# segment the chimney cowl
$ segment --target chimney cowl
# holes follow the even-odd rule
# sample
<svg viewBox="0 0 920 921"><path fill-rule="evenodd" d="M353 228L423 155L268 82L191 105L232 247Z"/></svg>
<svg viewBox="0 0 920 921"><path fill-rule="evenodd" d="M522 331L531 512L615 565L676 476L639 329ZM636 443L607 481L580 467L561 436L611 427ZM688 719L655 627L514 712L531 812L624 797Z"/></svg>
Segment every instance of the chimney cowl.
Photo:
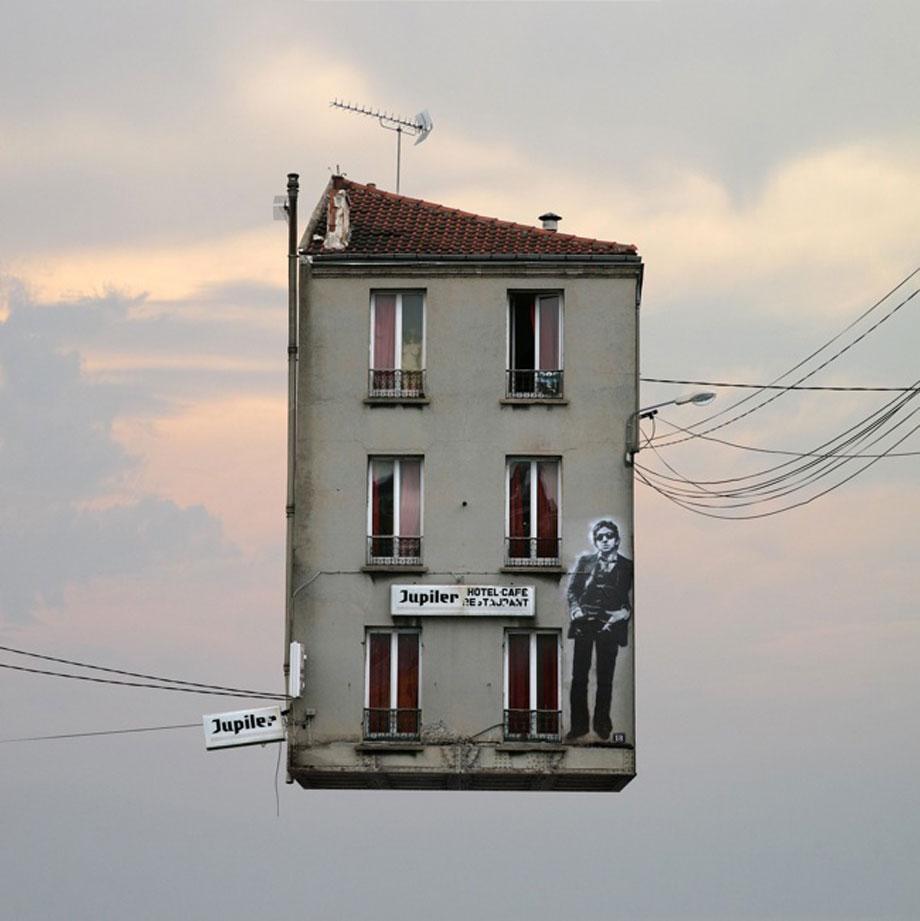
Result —
<svg viewBox="0 0 920 921"><path fill-rule="evenodd" d="M552 212L548 212L539 216L543 229L548 231L555 232L558 228L558 223L562 218L558 215Z"/></svg>

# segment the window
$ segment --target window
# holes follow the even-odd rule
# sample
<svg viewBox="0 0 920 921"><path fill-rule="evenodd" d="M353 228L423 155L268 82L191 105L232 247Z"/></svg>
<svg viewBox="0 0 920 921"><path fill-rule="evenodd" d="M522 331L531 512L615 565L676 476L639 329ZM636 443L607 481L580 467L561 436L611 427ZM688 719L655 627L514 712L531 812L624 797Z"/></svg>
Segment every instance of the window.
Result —
<svg viewBox="0 0 920 921"><path fill-rule="evenodd" d="M555 459L522 459L510 458L507 463L506 540L506 565L516 567L559 566L559 461Z"/></svg>
<svg viewBox="0 0 920 921"><path fill-rule="evenodd" d="M506 397L514 399L557 399L563 397L562 340L562 312L561 295L557 293L538 294L511 292L509 296L509 341Z"/></svg>
<svg viewBox="0 0 920 921"><path fill-rule="evenodd" d="M366 637L364 737L368 739L381 738L411 739L419 737L420 725L419 693L420 655L419 632L414 630L368 630Z"/></svg>
<svg viewBox="0 0 920 921"><path fill-rule="evenodd" d="M415 457L371 457L368 465L367 562L371 565L398 566L420 566L422 562L422 459Z"/></svg>
<svg viewBox="0 0 920 921"><path fill-rule="evenodd" d="M508 740L557 740L560 734L560 633L553 631L508 631L505 644L504 735Z"/></svg>
<svg viewBox="0 0 920 921"><path fill-rule="evenodd" d="M423 291L410 292L374 292L371 297L371 326L369 396L373 398L419 398L425 396L424 299Z"/></svg>

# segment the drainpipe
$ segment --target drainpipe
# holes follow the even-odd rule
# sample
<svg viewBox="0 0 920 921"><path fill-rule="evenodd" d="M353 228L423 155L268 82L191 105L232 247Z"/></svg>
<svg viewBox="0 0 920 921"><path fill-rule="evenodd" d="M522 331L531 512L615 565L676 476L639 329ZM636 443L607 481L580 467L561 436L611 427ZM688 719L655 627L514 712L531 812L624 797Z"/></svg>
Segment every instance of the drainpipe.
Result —
<svg viewBox="0 0 920 921"><path fill-rule="evenodd" d="M287 192L288 244L288 318L289 332L287 353L288 357L288 402L286 522L284 664L285 694L290 670L290 649L293 615L294 511L294 497L297 423L296 414L297 399L298 321L297 284L298 280L297 221L298 174L292 172L288 175Z"/></svg>

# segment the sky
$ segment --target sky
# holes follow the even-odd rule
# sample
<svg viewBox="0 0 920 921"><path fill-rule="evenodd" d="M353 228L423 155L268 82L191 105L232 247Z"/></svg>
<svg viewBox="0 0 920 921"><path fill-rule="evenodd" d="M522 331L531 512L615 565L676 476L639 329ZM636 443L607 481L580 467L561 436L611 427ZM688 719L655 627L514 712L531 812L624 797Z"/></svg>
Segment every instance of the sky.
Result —
<svg viewBox="0 0 920 921"><path fill-rule="evenodd" d="M920 264L920 130L916 117L918 8L912 3L218 3L2 2L0 11L0 645L151 674L277 691L282 658L286 346L286 232L270 213L290 171L299 172L307 214L337 167L356 181L395 187L394 139L370 120L329 109L334 96L409 115L427 107L436 127L425 144L403 150L403 193L528 225L554 209L565 232L637 244L646 264L642 311L642 371L646 377L767 383L839 332ZM693 515L646 488L637 489L637 777L620 795L301 791L276 774L278 746L205 753L200 729L25 743L3 741L26 736L191 723L234 700L76 682L0 669L0 915L18 919L304 918L630 918L642 921L914 921L920 909L916 702L920 696L917 458L887 458L817 502L765 519L726 522ZM881 405L883 393L791 394L722 432L739 444L806 452ZM920 299L910 302L813 380L828 385L909 386L917 375ZM763 468L762 459L711 443L660 450L683 475L711 480ZM737 397L723 389L713 407L673 409L665 418L684 426ZM676 385L645 384L644 405L678 396ZM43 665L3 652L0 663ZM639 459L667 473L649 449ZM920 435L899 449L920 451Z"/></svg>

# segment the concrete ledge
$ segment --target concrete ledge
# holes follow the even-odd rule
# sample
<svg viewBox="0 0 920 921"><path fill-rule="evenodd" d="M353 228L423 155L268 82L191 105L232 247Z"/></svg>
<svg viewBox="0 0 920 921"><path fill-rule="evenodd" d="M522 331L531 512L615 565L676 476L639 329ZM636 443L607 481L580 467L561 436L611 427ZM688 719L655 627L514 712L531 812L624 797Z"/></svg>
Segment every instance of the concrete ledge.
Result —
<svg viewBox="0 0 920 921"><path fill-rule="evenodd" d="M561 566L521 567L512 566L502 566L499 571L502 573L533 576L545 575L558 576L566 573L566 569Z"/></svg>
<svg viewBox="0 0 920 921"><path fill-rule="evenodd" d="M555 406L568 406L569 400L565 398L503 398L498 402L502 405L509 405L513 407L519 407L542 406L550 407Z"/></svg>
<svg viewBox="0 0 920 921"><path fill-rule="evenodd" d="M362 572L370 574L423 574L428 572L428 567L423 565L419 566L411 565L365 565L360 568Z"/></svg>
<svg viewBox="0 0 920 921"><path fill-rule="evenodd" d="M420 742L377 741L369 740L360 743L355 746L355 751L366 753L382 754L391 753L398 754L423 752L426 746Z"/></svg>
<svg viewBox="0 0 920 921"><path fill-rule="evenodd" d="M553 752L555 753L567 751L567 746L559 742L504 742L499 744L495 747L496 751L512 754L518 753L523 754L538 752Z"/></svg>
<svg viewBox="0 0 920 921"><path fill-rule="evenodd" d="M431 404L429 397L419 397L415 398L409 397L365 397L363 401L366 406L387 406L389 407L403 405L420 407Z"/></svg>

